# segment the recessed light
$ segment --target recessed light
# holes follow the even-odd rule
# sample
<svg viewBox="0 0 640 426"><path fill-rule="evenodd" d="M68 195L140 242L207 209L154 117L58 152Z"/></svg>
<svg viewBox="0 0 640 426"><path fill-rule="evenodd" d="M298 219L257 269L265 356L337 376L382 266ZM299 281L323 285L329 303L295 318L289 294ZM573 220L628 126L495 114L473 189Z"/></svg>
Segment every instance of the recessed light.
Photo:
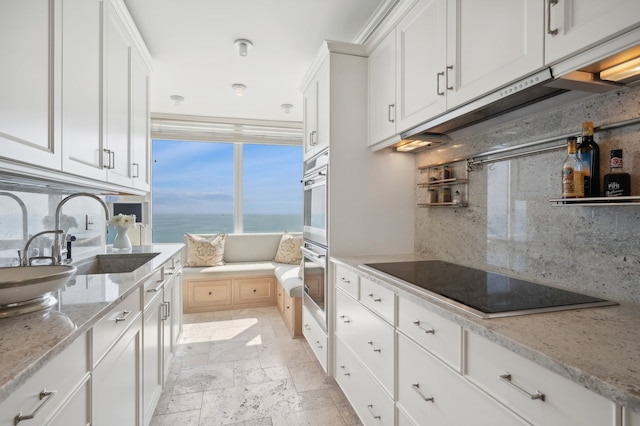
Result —
<svg viewBox="0 0 640 426"><path fill-rule="evenodd" d="M246 85L237 83L232 85L232 89L233 89L236 96L243 96L247 88Z"/></svg>
<svg viewBox="0 0 640 426"><path fill-rule="evenodd" d="M253 45L251 41L247 39L238 39L234 41L234 43L238 50L239 55L243 57L248 55L249 50Z"/></svg>
<svg viewBox="0 0 640 426"><path fill-rule="evenodd" d="M185 101L184 100L184 97L179 95L171 95L170 98L171 101L173 101L175 106L180 106L181 102Z"/></svg>
<svg viewBox="0 0 640 426"><path fill-rule="evenodd" d="M292 104L284 103L286 104L282 104L281 107L283 110L285 114L289 114L293 108L293 106Z"/></svg>

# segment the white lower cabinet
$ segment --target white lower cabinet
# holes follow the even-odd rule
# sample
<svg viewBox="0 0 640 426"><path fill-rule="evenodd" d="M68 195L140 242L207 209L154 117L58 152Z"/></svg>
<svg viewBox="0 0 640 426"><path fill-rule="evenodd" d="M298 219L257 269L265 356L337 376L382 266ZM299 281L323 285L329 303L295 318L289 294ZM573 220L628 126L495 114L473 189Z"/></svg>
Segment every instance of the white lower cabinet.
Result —
<svg viewBox="0 0 640 426"><path fill-rule="evenodd" d="M163 366L162 362L163 350L163 321L162 323L163 301L162 292L160 291L151 299L150 303L146 304L143 314L143 396L142 400L143 406L143 425L149 425L157 403L161 395L163 388ZM145 290L148 292L155 290L155 288Z"/></svg>
<svg viewBox="0 0 640 426"><path fill-rule="evenodd" d="M366 425L377 425L394 426L394 404L392 399L368 372L366 368L338 336L335 340L335 361L336 369L335 378L361 420Z"/></svg>
<svg viewBox="0 0 640 426"><path fill-rule="evenodd" d="M542 425L582 426L587 425L614 426L617 409L616 404L574 382L563 377L488 340L470 332L465 332L466 344L466 363L465 374L467 379L483 389L497 400L533 424Z"/></svg>
<svg viewBox="0 0 640 426"><path fill-rule="evenodd" d="M302 318L302 325L303 323L302 331L303 335L309 344L313 352L325 371L327 370L328 354L327 346L328 342L328 338L327 335L310 313L307 307L303 305Z"/></svg>
<svg viewBox="0 0 640 426"><path fill-rule="evenodd" d="M89 355L89 339L86 333L77 339L36 373L0 404L0 426L25 426L48 425L85 426L90 423L90 415L88 402L90 394L87 385L90 376Z"/></svg>
<svg viewBox="0 0 640 426"><path fill-rule="evenodd" d="M625 408L624 410L623 408L623 426L640 426L640 413L629 410Z"/></svg>
<svg viewBox="0 0 640 426"><path fill-rule="evenodd" d="M469 384L462 376L448 367L402 334L398 333L398 375L397 404L419 425L455 426L460 425L482 424L482 419L490 419L491 426L498 426L525 425L526 423L521 420L480 391Z"/></svg>
<svg viewBox="0 0 640 426"><path fill-rule="evenodd" d="M108 352L94 369L92 387L92 426L105 426L124 425L137 426L141 424L140 402L141 376L142 328L142 318L139 313L131 325Z"/></svg>

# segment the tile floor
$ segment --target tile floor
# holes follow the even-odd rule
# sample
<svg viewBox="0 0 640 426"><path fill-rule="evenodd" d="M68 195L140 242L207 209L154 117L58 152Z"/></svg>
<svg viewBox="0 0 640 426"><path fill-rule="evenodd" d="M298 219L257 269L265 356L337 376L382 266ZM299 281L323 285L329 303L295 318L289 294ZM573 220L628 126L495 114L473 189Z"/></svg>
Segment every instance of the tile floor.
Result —
<svg viewBox="0 0 640 426"><path fill-rule="evenodd" d="M291 339L276 307L262 308L184 315L184 329L166 386L151 422L151 426L210 426L225 425L248 426L294 426L307 425L338 426L361 425L357 416L335 381L327 377L312 352L305 339Z"/></svg>

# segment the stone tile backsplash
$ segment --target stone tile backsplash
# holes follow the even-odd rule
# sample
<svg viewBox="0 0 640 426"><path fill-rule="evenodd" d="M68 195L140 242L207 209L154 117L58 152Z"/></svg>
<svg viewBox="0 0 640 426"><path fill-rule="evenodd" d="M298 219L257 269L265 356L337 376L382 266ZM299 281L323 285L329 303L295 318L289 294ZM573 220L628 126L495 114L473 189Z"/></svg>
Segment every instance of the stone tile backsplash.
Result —
<svg viewBox="0 0 640 426"><path fill-rule="evenodd" d="M416 216L416 251L472 267L483 267L539 282L546 283L619 301L640 302L640 206L553 206L548 199L560 197L560 170L567 151L561 149L512 159L487 163L469 173L468 208L418 208ZM453 136L453 142L437 150L422 152L416 155L416 166L440 163L457 158L465 158L500 147L515 145L559 135L580 132L582 121L594 121L595 127L640 117L640 88L636 87L590 97L559 108L555 108L472 134L467 130ZM640 195L640 124L597 133L594 138L600 147L602 175L608 172L609 149L618 148L624 149L625 170L632 175L632 195ZM419 187L416 191L416 202L423 202L427 191ZM465 164L461 161L454 166L462 171ZM416 181L423 181L424 177L417 171Z"/></svg>

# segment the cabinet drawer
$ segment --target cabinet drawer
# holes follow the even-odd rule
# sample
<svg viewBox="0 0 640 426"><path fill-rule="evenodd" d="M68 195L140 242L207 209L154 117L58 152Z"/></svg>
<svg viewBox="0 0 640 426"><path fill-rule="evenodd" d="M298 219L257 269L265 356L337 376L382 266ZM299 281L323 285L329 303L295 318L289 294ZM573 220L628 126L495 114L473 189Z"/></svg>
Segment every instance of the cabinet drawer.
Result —
<svg viewBox="0 0 640 426"><path fill-rule="evenodd" d="M360 277L360 299L361 303L378 313L390 323L394 325L395 303L395 293L366 278Z"/></svg>
<svg viewBox="0 0 640 426"><path fill-rule="evenodd" d="M127 329L130 325L138 316L140 312L140 289L138 289L118 304L106 315L95 324L92 329L93 337L92 351L94 366L97 365L106 352Z"/></svg>
<svg viewBox="0 0 640 426"><path fill-rule="evenodd" d="M398 329L413 339L436 356L448 364L456 370L460 372L461 362L461 352L462 330L460 326L403 297L398 297Z"/></svg>
<svg viewBox="0 0 640 426"><path fill-rule="evenodd" d="M353 298L358 299L359 297L359 277L356 271L342 265L335 264L335 285L350 294Z"/></svg>
<svg viewBox="0 0 640 426"><path fill-rule="evenodd" d="M359 362L357 358L348 348L340 338L336 338L336 380L339 385L364 424L369 425L379 425L394 426L394 405L393 401L373 378L369 374L364 366Z"/></svg>
<svg viewBox="0 0 640 426"><path fill-rule="evenodd" d="M218 306L227 306L232 304L232 282L230 278L227 280L205 280L201 281L195 280L185 280L184 285L186 309L189 311L193 310L196 311Z"/></svg>
<svg viewBox="0 0 640 426"><path fill-rule="evenodd" d="M234 304L270 303L276 303L275 290L275 277L261 277L259 278L251 278L234 280Z"/></svg>
<svg viewBox="0 0 640 426"><path fill-rule="evenodd" d="M302 305L302 319L303 327L302 332L309 345L325 371L327 368L327 349L328 339L326 334L309 312L306 306Z"/></svg>
<svg viewBox="0 0 640 426"><path fill-rule="evenodd" d="M20 421L20 426L34 426L44 424L44 420L48 418L61 407L77 386L81 384L90 369L88 351L89 340L86 333L76 339L72 344L57 355L23 384L19 389L12 393L8 397L0 406L0 426L14 426L14 422L17 415L31 415L42 406L33 419ZM54 392L47 396L40 398L40 392Z"/></svg>
<svg viewBox="0 0 640 426"><path fill-rule="evenodd" d="M468 379L484 389L498 400L534 424L547 425L611 425L615 412L614 403L559 375L496 344L471 332L465 331L466 347L466 363L465 372ZM505 375L510 374L510 381Z"/></svg>
<svg viewBox="0 0 640 426"><path fill-rule="evenodd" d="M155 272L144 283L142 288L144 301L143 306L145 309L152 301L155 297L161 294L164 286L165 280L163 280L163 274L160 269Z"/></svg>
<svg viewBox="0 0 640 426"><path fill-rule="evenodd" d="M392 327L342 291L336 290L336 332L360 359L363 363L380 382L390 395L393 395L394 383L394 332Z"/></svg>
<svg viewBox="0 0 640 426"><path fill-rule="evenodd" d="M458 425L473 424L479 419L491 419L491 426L498 426L525 425L506 409L466 382L463 377L454 371L403 335L398 334L398 404L420 425ZM460 401L464 401L465 409L460 410Z"/></svg>

